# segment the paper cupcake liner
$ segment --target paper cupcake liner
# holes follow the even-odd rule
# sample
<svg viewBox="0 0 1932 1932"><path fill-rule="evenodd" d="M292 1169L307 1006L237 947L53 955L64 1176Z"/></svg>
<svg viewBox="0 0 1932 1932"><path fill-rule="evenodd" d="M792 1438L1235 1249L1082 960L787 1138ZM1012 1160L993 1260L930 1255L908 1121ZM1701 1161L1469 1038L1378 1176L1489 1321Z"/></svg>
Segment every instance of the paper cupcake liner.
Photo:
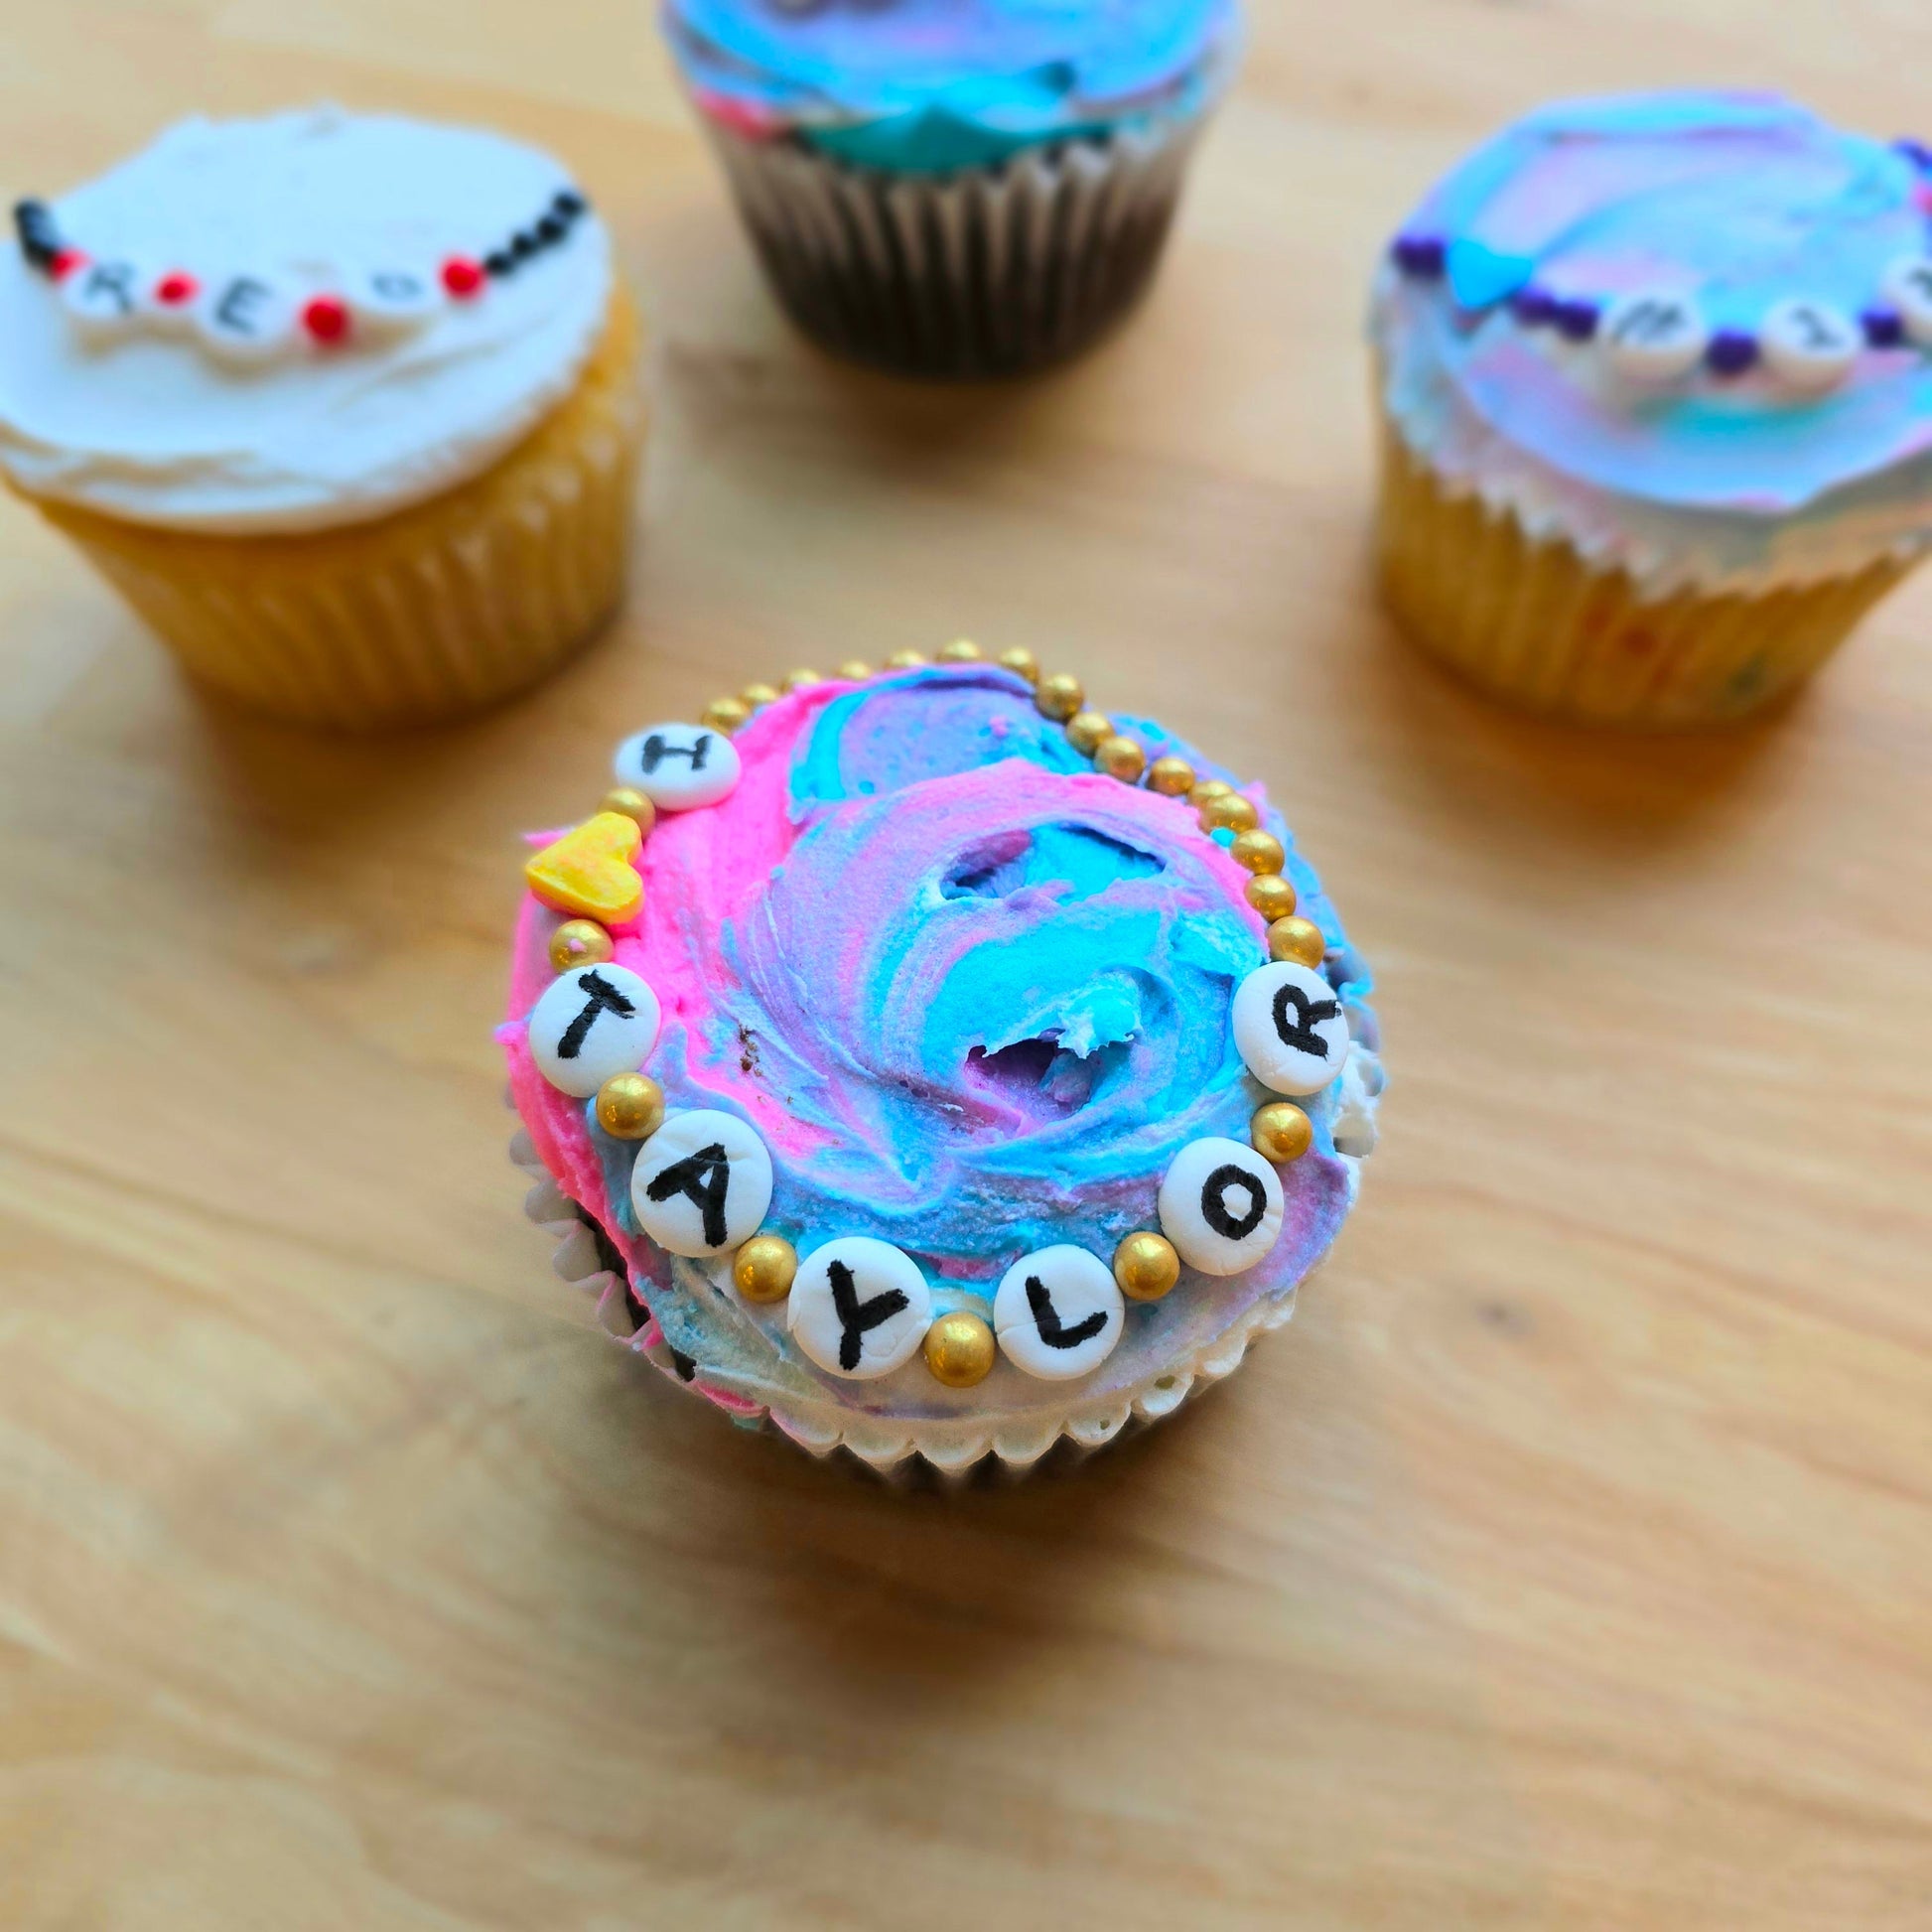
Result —
<svg viewBox="0 0 1932 1932"><path fill-rule="evenodd" d="M483 475L411 508L361 524L297 536L222 537L140 526L41 498L37 506L80 547L195 677L259 711L304 724L367 731L439 721L484 706L534 682L589 639L621 599L644 415L636 378L638 327L627 297L616 298L606 334L573 393L525 440Z"/></svg>
<svg viewBox="0 0 1932 1932"><path fill-rule="evenodd" d="M1916 565L1917 556L1884 555L1839 577L1749 592L1707 593L1688 589L1647 601L1627 572L1594 566L1561 536L1531 538L1513 513L1445 486L1385 420L1378 539L1380 573L1388 604L1412 641L1483 689L1528 710L1582 722L1639 728L1687 728L1736 719L1791 692L1817 669L1878 600Z"/></svg>
<svg viewBox="0 0 1932 1932"><path fill-rule="evenodd" d="M510 1160L533 1183L524 1201L527 1218L557 1238L553 1270L594 1302L597 1323L620 1344L648 1358L662 1373L711 1401L741 1426L779 1434L818 1457L842 1450L881 1473L905 1481L925 1469L950 1482L991 1467L1011 1476L1031 1472L1053 1451L1056 1459L1080 1457L1171 1414L1235 1371L1255 1337L1290 1321L1300 1284L1248 1311L1206 1345L1157 1366L1131 1388L1008 1419L895 1421L869 1416L827 1400L814 1403L757 1401L707 1379L701 1365L675 1353L646 1307L631 1294L621 1256L600 1229L557 1185L520 1124L510 1143ZM1335 1118L1337 1148L1347 1163L1351 1193L1359 1185L1360 1162L1375 1145L1374 1107L1381 1088L1380 1059L1359 1039L1345 1070Z"/></svg>
<svg viewBox="0 0 1932 1932"><path fill-rule="evenodd" d="M706 123L770 285L801 331L834 352L913 376L966 377L1017 373L1074 353L1130 308L1153 276L1170 226L1201 116L1195 115L1162 126L1026 153L1003 167L940 178L907 177L849 167L790 140L754 140L706 116Z"/></svg>

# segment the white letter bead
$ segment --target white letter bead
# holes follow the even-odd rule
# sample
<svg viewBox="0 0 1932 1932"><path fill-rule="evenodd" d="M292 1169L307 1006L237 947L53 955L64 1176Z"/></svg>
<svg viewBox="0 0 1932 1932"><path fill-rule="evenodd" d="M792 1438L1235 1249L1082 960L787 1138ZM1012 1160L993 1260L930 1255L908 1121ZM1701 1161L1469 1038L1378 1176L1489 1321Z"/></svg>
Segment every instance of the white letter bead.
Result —
<svg viewBox="0 0 1932 1932"><path fill-rule="evenodd" d="M641 1146L630 1177L632 1211L645 1234L669 1253L692 1258L715 1256L740 1245L757 1233L770 1204L773 1169L766 1148L755 1130L736 1116L715 1109L672 1114Z"/></svg>
<svg viewBox="0 0 1932 1932"><path fill-rule="evenodd" d="M1667 383L1689 372L1700 360L1708 344L1708 331L1695 305L1682 297L1654 291L1629 294L1617 299L1606 312L1599 333L1605 354L1616 375L1646 385Z"/></svg>
<svg viewBox="0 0 1932 1932"><path fill-rule="evenodd" d="M616 758L615 770L619 783L640 789L658 807L671 812L714 804L730 793L740 778L741 760L729 738L701 726L669 723L653 726L623 742Z"/></svg>
<svg viewBox="0 0 1932 1932"><path fill-rule="evenodd" d="M1831 304L1806 300L1786 300L1772 307L1757 331L1764 363L1772 377L1788 388L1805 394L1833 387L1850 372L1862 345L1862 336L1849 316Z"/></svg>
<svg viewBox="0 0 1932 1932"><path fill-rule="evenodd" d="M359 270L350 280L348 301L354 323L363 333L376 338L400 336L420 328L445 307L441 288L428 276L409 269L390 266Z"/></svg>
<svg viewBox="0 0 1932 1932"><path fill-rule="evenodd" d="M144 312L144 293L153 276L147 265L131 259L117 258L82 263L69 271L59 284L59 301L82 339L98 344L124 339L151 326Z"/></svg>
<svg viewBox="0 0 1932 1932"><path fill-rule="evenodd" d="M589 1098L613 1075L638 1070L655 1043L660 1020L659 1004L651 988L633 971L609 963L560 975L534 1004L528 1024L528 1044L537 1067L551 1084L572 1097Z"/></svg>
<svg viewBox="0 0 1932 1932"><path fill-rule="evenodd" d="M1293 1097L1317 1093L1340 1073L1350 1044L1346 1020L1336 995L1319 974L1294 961L1270 963L1247 976L1235 994L1231 1014L1236 1045L1251 1073L1270 1089Z"/></svg>
<svg viewBox="0 0 1932 1932"><path fill-rule="evenodd" d="M1920 346L1932 346L1932 256L1907 256L1894 261L1885 272L1881 286L1884 297L1898 312L1908 339Z"/></svg>
<svg viewBox="0 0 1932 1932"><path fill-rule="evenodd" d="M1219 1277L1238 1274L1260 1263L1274 1247L1282 1226L1285 1196L1275 1168L1249 1145L1226 1138L1209 1137L1188 1144L1173 1160L1162 1181L1157 1202L1163 1232L1186 1264L1203 1274Z"/></svg>
<svg viewBox="0 0 1932 1932"><path fill-rule="evenodd" d="M801 1262L788 1299L787 1326L802 1350L820 1369L848 1379L867 1380L890 1374L916 1353L932 1320L930 1292L915 1262L899 1248L872 1237L839 1238L818 1248Z"/></svg>
<svg viewBox="0 0 1932 1932"><path fill-rule="evenodd" d="M195 324L201 342L213 357L237 365L266 364L287 355L298 342L296 303L289 288L269 277L244 272L215 276L202 288L195 306Z"/></svg>
<svg viewBox="0 0 1932 1932"><path fill-rule="evenodd" d="M1022 1258L1004 1276L994 1300L993 1323L1001 1348L1020 1371L1042 1380L1069 1380L1090 1372L1112 1353L1124 1330L1124 1301L1110 1268L1089 1252L1072 1245L1056 1245Z"/></svg>

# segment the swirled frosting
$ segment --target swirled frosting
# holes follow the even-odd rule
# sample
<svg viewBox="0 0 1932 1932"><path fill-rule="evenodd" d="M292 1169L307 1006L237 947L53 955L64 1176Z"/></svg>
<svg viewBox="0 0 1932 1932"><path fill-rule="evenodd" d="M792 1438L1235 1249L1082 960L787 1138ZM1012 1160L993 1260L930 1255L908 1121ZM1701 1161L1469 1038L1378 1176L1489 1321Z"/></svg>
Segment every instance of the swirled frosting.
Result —
<svg viewBox="0 0 1932 1932"><path fill-rule="evenodd" d="M1195 113L1206 105L1230 67L1238 31L1234 0L855 0L800 7L770 0L666 0L666 32L699 107L740 131L760 136L792 134L859 165L909 173L936 173L994 164L1029 146L1109 132L1153 117Z"/></svg>
<svg viewBox="0 0 1932 1932"><path fill-rule="evenodd" d="M1713 330L1754 331L1780 299L1827 301L1855 320L1879 300L1887 268L1928 248L1926 193L1919 166L1901 150L1835 129L1792 102L1758 92L1682 91L1556 103L1530 115L1475 152L1424 198L1407 230L1442 237L1450 251L1448 283L1415 283L1386 268L1377 281L1372 319L1387 411L1405 440L1440 472L1515 508L1536 532L1553 527L1653 579L1825 575L1873 550L1920 544L1932 530L1932 360L1912 345L1864 349L1843 384L1820 396L1792 396L1760 374L1632 396L1587 348L1521 326L1497 295L1522 284L1599 302L1656 289L1694 301Z"/></svg>
<svg viewBox="0 0 1932 1932"><path fill-rule="evenodd" d="M327 348L308 345L266 366L237 369L209 356L188 333L148 332L100 345L75 333L53 285L10 247L0 251L0 466L26 490L140 523L240 534L310 530L371 518L430 496L487 469L568 393L598 341L613 286L608 236L590 214L561 243L471 301L443 303L426 325L378 345ZM298 291L328 291L356 269L400 265L433 278L446 256L480 257L539 213L568 181L556 160L486 132L317 108L246 120L182 122L110 173L60 198L53 210L63 234L96 260L119 255L159 270L265 274Z"/></svg>
<svg viewBox="0 0 1932 1932"><path fill-rule="evenodd" d="M1252 1112L1271 1097L1243 1067L1228 1017L1235 986L1266 957L1261 920L1244 902L1245 872L1201 831L1188 803L1098 775L1009 671L948 666L810 688L768 706L737 735L744 774L721 805L660 816L638 859L646 905L615 955L656 990L664 1020L649 1067L673 1109L719 1108L753 1123L771 1153L776 1176L766 1227L809 1253L839 1236L883 1237L915 1257L941 1305L986 1311L1002 1273L1026 1252L1070 1241L1107 1260L1126 1233L1154 1225L1161 1175L1186 1142L1218 1134L1245 1141ZM947 1391L916 1361L879 1382L845 1383L813 1369L786 1337L783 1314L730 1297L712 1265L671 1261L638 1233L625 1184L634 1148L611 1139L534 1069L520 1023L552 976L544 946L557 918L531 898L522 913L504 1041L517 1105L547 1168L615 1239L651 1312L709 1389L746 1402L822 1402L899 1414L951 1416L1057 1400L1004 1361L979 1389ZM1288 1211L1280 1242L1250 1274L1221 1280L1187 1272L1166 1301L1130 1310L1127 1338L1081 1390L1129 1386L1288 1294L1332 1240L1352 1197L1354 1163L1335 1151L1336 1092L1311 1100L1315 1148L1282 1173ZM1329 977L1365 1032L1368 981L1314 876L1290 844L1289 867L1303 905L1330 939ZM1151 723L1122 721L1150 750L1195 757Z"/></svg>

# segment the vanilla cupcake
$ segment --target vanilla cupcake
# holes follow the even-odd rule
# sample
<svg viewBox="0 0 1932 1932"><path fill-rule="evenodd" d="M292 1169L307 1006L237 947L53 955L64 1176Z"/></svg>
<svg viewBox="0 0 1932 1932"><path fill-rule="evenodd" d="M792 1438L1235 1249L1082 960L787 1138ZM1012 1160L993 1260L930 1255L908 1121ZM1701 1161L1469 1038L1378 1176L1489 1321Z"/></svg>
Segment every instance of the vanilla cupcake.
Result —
<svg viewBox="0 0 1932 1932"><path fill-rule="evenodd" d="M621 600L642 424L635 316L615 277L608 234L560 164L540 152L483 132L319 108L250 120L182 122L114 171L58 199L17 204L18 250L0 261L0 473L80 546L197 678L258 709L302 722L358 729L431 721L483 705L533 681L585 640Z"/></svg>
<svg viewBox="0 0 1932 1932"><path fill-rule="evenodd" d="M1932 534L1932 154L1914 142L1886 144L1839 130L1775 95L1700 90L1560 103L1541 109L1487 143L1428 195L1397 237L1377 278L1372 315L1383 431L1382 577L1395 614L1418 642L1490 691L1530 708L1596 723L1692 726L1741 715L1797 687L1921 557Z"/></svg>
<svg viewBox="0 0 1932 1932"><path fill-rule="evenodd" d="M1354 1204L1382 1080L1367 967L1259 785L1243 788L1156 725L1087 710L1070 676L1040 679L1025 651L996 666L955 644L941 663L751 688L694 723L647 724L619 746L601 810L533 843L502 1030L533 1217L560 1233L559 1271L596 1293L609 1331L739 1424L772 1427L816 1453L842 1446L870 1463L1028 1467L1063 1440L1091 1449L1231 1373L1256 1335L1281 1324Z"/></svg>

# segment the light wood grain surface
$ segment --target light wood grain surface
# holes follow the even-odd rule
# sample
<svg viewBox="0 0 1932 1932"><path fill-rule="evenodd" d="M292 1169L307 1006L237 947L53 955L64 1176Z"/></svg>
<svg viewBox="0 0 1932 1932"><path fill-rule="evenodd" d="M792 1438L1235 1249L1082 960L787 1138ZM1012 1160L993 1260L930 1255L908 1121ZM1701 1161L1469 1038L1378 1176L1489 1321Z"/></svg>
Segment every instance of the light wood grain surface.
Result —
<svg viewBox="0 0 1932 1932"><path fill-rule="evenodd" d="M1078 367L1018 388L930 393L848 372L805 350L771 311L636 0L12 0L0 18L0 147L8 191L61 191L187 110L249 111L316 96L496 123L566 155L602 205L654 321L658 403L635 597L612 637L528 703L458 731L372 746L316 741L207 706L27 509L0 503L0 1924L37 1928L1188 1927L1900 1929L1932 1920L1932 579L1896 597L1798 710L1727 739L1624 745L1500 716L1402 650L1367 594L1369 445L1358 320L1371 256L1423 183L1491 125L1549 93L1713 77L1776 82L1876 133L1924 128L1932 18L1888 0L1262 3L1243 82L1202 155L1165 277L1131 328ZM520 1208L492 1045L520 831L578 808L621 730L787 665L937 642L961 630L1036 650L1270 781L1378 967L1393 1083L1362 1208L1287 1330L1186 1417L1068 1477L965 1496L904 1495L732 1429L579 1326Z"/></svg>

